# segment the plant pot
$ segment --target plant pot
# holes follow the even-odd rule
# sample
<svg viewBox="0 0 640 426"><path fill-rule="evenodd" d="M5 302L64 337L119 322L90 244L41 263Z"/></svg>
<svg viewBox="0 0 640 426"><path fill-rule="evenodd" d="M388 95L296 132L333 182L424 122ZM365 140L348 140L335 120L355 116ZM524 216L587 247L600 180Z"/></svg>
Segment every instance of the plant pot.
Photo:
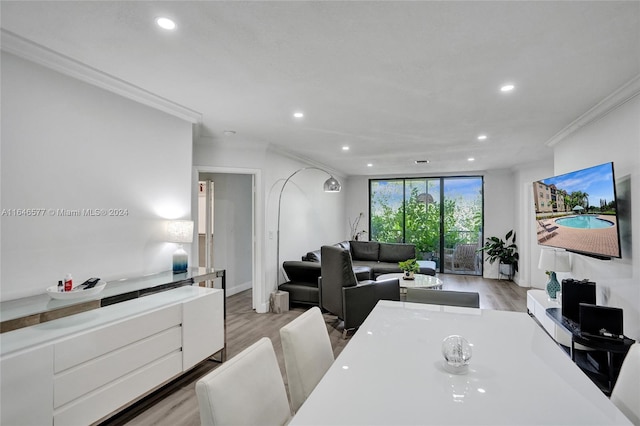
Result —
<svg viewBox="0 0 640 426"><path fill-rule="evenodd" d="M415 279L414 272L408 271L404 271L403 277L401 277L405 280L413 280Z"/></svg>
<svg viewBox="0 0 640 426"><path fill-rule="evenodd" d="M511 280L513 276L513 266L512 264L508 264L500 263L499 266L499 274L502 276L507 276L509 280Z"/></svg>

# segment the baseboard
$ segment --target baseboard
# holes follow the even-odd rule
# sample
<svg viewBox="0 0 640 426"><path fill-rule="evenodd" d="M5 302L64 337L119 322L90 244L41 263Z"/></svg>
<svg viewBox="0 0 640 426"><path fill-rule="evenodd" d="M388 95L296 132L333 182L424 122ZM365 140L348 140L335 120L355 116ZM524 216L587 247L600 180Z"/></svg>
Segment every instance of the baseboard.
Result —
<svg viewBox="0 0 640 426"><path fill-rule="evenodd" d="M229 296L239 293L246 290L252 289L252 283L253 282L249 281L247 282L235 285L230 287L228 286L226 290L226 295Z"/></svg>

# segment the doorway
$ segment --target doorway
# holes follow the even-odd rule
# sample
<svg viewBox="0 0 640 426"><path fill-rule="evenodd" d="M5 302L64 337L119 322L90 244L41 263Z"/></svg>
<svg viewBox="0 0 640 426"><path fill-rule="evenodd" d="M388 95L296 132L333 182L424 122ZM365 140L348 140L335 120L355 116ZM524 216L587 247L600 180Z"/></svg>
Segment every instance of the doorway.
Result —
<svg viewBox="0 0 640 426"><path fill-rule="evenodd" d="M198 232L197 248L198 266L226 270L227 296L253 289L256 281L255 246L255 175L246 173L226 173L214 171L204 171L200 169L197 173L196 187L197 197L197 205L194 209L197 213L196 221ZM255 290L253 298L255 307Z"/></svg>

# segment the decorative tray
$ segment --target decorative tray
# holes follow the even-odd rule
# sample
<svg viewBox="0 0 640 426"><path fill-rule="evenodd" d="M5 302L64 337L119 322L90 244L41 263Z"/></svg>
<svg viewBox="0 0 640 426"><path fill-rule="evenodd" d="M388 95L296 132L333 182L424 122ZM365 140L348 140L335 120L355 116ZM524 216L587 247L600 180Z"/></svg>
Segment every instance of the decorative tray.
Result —
<svg viewBox="0 0 640 426"><path fill-rule="evenodd" d="M94 287L87 289L82 289L76 288L70 291L66 292L59 292L57 286L51 286L46 289L47 293L51 298L61 300L70 300L77 299L94 296L100 293L104 289L106 285L105 281L100 280Z"/></svg>

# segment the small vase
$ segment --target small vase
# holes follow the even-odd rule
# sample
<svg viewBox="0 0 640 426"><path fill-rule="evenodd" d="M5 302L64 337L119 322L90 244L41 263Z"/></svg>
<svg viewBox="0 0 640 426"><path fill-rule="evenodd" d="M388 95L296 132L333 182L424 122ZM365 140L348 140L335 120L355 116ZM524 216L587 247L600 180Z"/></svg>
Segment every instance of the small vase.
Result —
<svg viewBox="0 0 640 426"><path fill-rule="evenodd" d="M413 280L415 279L414 272L409 271L405 271L403 277L403 279L408 280Z"/></svg>
<svg viewBox="0 0 640 426"><path fill-rule="evenodd" d="M557 280L555 272L550 272L549 275L549 280L546 286L546 289L547 293L551 299L555 300L557 296L557 293L561 290L561 286L559 282Z"/></svg>

